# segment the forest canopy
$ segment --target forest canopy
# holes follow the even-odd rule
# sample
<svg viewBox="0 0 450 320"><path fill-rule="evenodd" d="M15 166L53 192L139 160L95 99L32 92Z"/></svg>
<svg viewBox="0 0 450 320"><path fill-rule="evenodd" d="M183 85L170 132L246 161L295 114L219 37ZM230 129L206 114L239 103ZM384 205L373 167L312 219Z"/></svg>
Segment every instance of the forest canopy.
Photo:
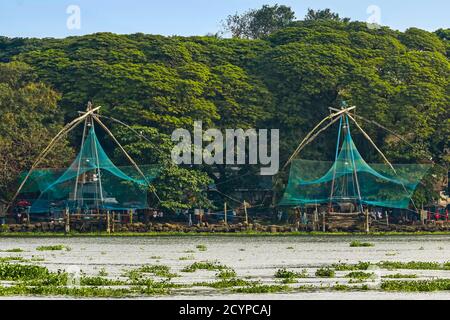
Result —
<svg viewBox="0 0 450 320"><path fill-rule="evenodd" d="M32 39L0 37L0 176L0 198L6 200L11 195L14 177L22 170L27 170L32 160L63 124L77 115L89 101L102 106L101 114L122 120L149 137L149 141L142 141L114 123L109 124L129 153L143 164L160 163L165 167L155 185L166 209L211 206L205 192L214 181L222 192L227 192L243 181L231 178L253 169L244 167L237 171L224 166L177 167L170 163L171 133L176 127L191 129L194 121L202 119L204 128L280 128L280 163L284 163L307 132L321 119L329 113L328 106L339 106L342 100L357 107L357 113L395 131L407 139L408 143L404 143L388 132L364 123L364 128L393 163L419 163L432 160L442 168L449 168L450 108L450 29L441 29L434 32L411 28L403 32L392 30L388 27L368 28L365 23L342 18L330 12L308 12L307 19L295 20L293 12L283 6L258 13L252 10L253 17L263 17L272 24L261 26L261 21L246 22L253 28L250 35L224 39L218 36L170 37L138 33L127 35L104 33L58 39ZM302 154L303 158L328 160L332 158L336 130L330 129ZM44 165L56 167L63 166L79 146L79 133L74 133ZM355 140L361 153L368 162L381 162L378 153L355 132ZM105 150L120 162L120 153L105 139ZM430 194L419 194L423 203ZM267 19L267 12L276 14L274 19ZM245 183L254 183L256 176Z"/></svg>

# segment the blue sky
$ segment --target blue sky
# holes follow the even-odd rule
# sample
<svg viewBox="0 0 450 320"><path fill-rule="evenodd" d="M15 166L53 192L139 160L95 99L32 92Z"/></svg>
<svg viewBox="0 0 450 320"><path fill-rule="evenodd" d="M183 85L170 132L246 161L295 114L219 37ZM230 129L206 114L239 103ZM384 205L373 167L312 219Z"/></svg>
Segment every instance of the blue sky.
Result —
<svg viewBox="0 0 450 320"><path fill-rule="evenodd" d="M305 14L308 7L316 9L329 8L343 16L349 17L353 20L367 21L370 15L366 10L371 4L380 7L381 24L389 26L394 29L403 30L413 26L432 31L442 27L450 28L450 0L442 0L325 0L184 0L129 0L125 1L111 0L0 0L0 35L12 37L62 37L106 31L124 34L139 32L152 34L173 35L203 35L217 32L221 27L220 23L227 15L253 8L258 8L265 4L283 4L291 6L296 13L297 18L302 18ZM69 29L66 22L70 15L65 12L70 5L76 5L80 8L81 29Z"/></svg>

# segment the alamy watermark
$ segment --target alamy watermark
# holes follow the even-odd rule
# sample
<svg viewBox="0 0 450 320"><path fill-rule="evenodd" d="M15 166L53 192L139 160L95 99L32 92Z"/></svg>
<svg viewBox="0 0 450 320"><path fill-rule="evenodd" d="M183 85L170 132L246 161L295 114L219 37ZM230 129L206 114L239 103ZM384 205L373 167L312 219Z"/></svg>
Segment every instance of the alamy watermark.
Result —
<svg viewBox="0 0 450 320"><path fill-rule="evenodd" d="M375 5L371 5L367 7L366 13L371 15L367 18L366 23L368 28L371 29L377 29L381 28L381 9L379 6Z"/></svg>
<svg viewBox="0 0 450 320"><path fill-rule="evenodd" d="M66 12L69 16L66 21L66 23L67 29L72 30L80 30L81 28L81 10L79 6L77 5L69 5L66 10Z"/></svg>
<svg viewBox="0 0 450 320"><path fill-rule="evenodd" d="M261 164L260 175L273 175L277 173L279 169L279 129L225 129L225 139L222 131L214 128L208 129L203 132L202 121L194 121L193 137L188 129L176 129L172 134L172 141L178 142L171 152L172 161L177 164L205 164L209 165L218 164L236 165L249 164ZM202 144L206 142L206 147Z"/></svg>

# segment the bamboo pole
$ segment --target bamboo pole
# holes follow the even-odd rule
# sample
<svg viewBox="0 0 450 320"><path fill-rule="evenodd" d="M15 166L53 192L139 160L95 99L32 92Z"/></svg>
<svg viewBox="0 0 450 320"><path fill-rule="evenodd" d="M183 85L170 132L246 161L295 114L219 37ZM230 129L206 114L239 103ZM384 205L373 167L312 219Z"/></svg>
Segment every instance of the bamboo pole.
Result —
<svg viewBox="0 0 450 320"><path fill-rule="evenodd" d="M313 134L315 130L317 130L322 124L328 120L331 120L339 115L340 115L350 110L356 108L354 107L349 107L351 108L342 109L335 113L329 115L320 121L305 137L300 143L299 145L283 167L282 169L283 169L291 162L293 158L297 156L299 152L303 149L306 144L310 143L317 135L318 134L314 135L313 139L310 141L308 141ZM331 125L332 124L328 124L326 127L319 131L320 132L321 132L325 129ZM336 121L332 121L333 124Z"/></svg>
<svg viewBox="0 0 450 320"><path fill-rule="evenodd" d="M227 225L227 202L224 202L224 224Z"/></svg>
<svg viewBox="0 0 450 320"><path fill-rule="evenodd" d="M370 232L369 221L369 211L366 207L365 211L366 223L366 233L369 233Z"/></svg>
<svg viewBox="0 0 450 320"><path fill-rule="evenodd" d="M68 208L66 208L65 211L65 232L66 234L70 232L70 212Z"/></svg>
<svg viewBox="0 0 450 320"><path fill-rule="evenodd" d="M110 225L110 216L109 211L106 211L106 219L107 225L106 229L108 234L112 233L111 232Z"/></svg>
<svg viewBox="0 0 450 320"><path fill-rule="evenodd" d="M244 205L245 219L245 223L248 224L248 216L247 207L247 203L244 199Z"/></svg>
<svg viewBox="0 0 450 320"><path fill-rule="evenodd" d="M326 230L325 214L325 212L322 212L322 231L325 232Z"/></svg>
<svg viewBox="0 0 450 320"><path fill-rule="evenodd" d="M101 108L99 106L85 113L81 116L73 120L69 123L61 130L57 134L50 142L48 145L41 153L37 158L31 167L29 171L20 185L18 189L12 198L9 204L6 209L6 211L9 209L20 192L33 171L50 151L53 146L65 135L75 128L79 123L91 114Z"/></svg>

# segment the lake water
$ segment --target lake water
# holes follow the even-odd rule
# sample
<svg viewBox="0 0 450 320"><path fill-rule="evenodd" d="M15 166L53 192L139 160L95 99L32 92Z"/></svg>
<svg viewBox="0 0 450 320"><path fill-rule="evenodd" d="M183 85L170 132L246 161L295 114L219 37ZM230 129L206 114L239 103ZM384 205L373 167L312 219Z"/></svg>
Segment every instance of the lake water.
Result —
<svg viewBox="0 0 450 320"><path fill-rule="evenodd" d="M292 286L308 284L318 286L349 282L344 276L347 272L343 271L337 272L335 278L326 279L314 277L317 268L339 262L354 263L361 261L375 262L386 261L430 261L443 263L450 260L450 235L419 236L374 236L370 237L330 236L283 236L245 237L235 236L135 237L118 237L41 238L0 238L0 257L19 255L25 258L43 258L42 262L36 262L52 270L77 268L90 275L96 275L104 268L110 277L120 277L123 271L147 264L160 264L170 266L172 271L181 276L172 279L173 282L189 284L204 281L215 281L215 271L198 270L192 274L180 270L196 261L216 261L234 269L238 277L244 279L257 280L265 284L277 284L274 274L280 267L300 272L305 269L310 277L299 279L299 283ZM150 297L165 299L193 298L198 299L450 299L450 292L410 293L384 292L380 290L338 292L330 290L311 290L311 292L297 292L266 294L237 294L226 291L221 292L207 287L197 287L175 291L174 295L161 297ZM417 275L417 279L450 278L450 271L428 270L376 270L377 276L396 273L409 273ZM71 251L36 251L37 246L61 244L70 247ZM374 243L374 247L349 247L350 242L355 239L366 242ZM8 253L3 250L21 248L25 252L17 253ZM206 245L206 251L199 251L198 245Z"/></svg>

